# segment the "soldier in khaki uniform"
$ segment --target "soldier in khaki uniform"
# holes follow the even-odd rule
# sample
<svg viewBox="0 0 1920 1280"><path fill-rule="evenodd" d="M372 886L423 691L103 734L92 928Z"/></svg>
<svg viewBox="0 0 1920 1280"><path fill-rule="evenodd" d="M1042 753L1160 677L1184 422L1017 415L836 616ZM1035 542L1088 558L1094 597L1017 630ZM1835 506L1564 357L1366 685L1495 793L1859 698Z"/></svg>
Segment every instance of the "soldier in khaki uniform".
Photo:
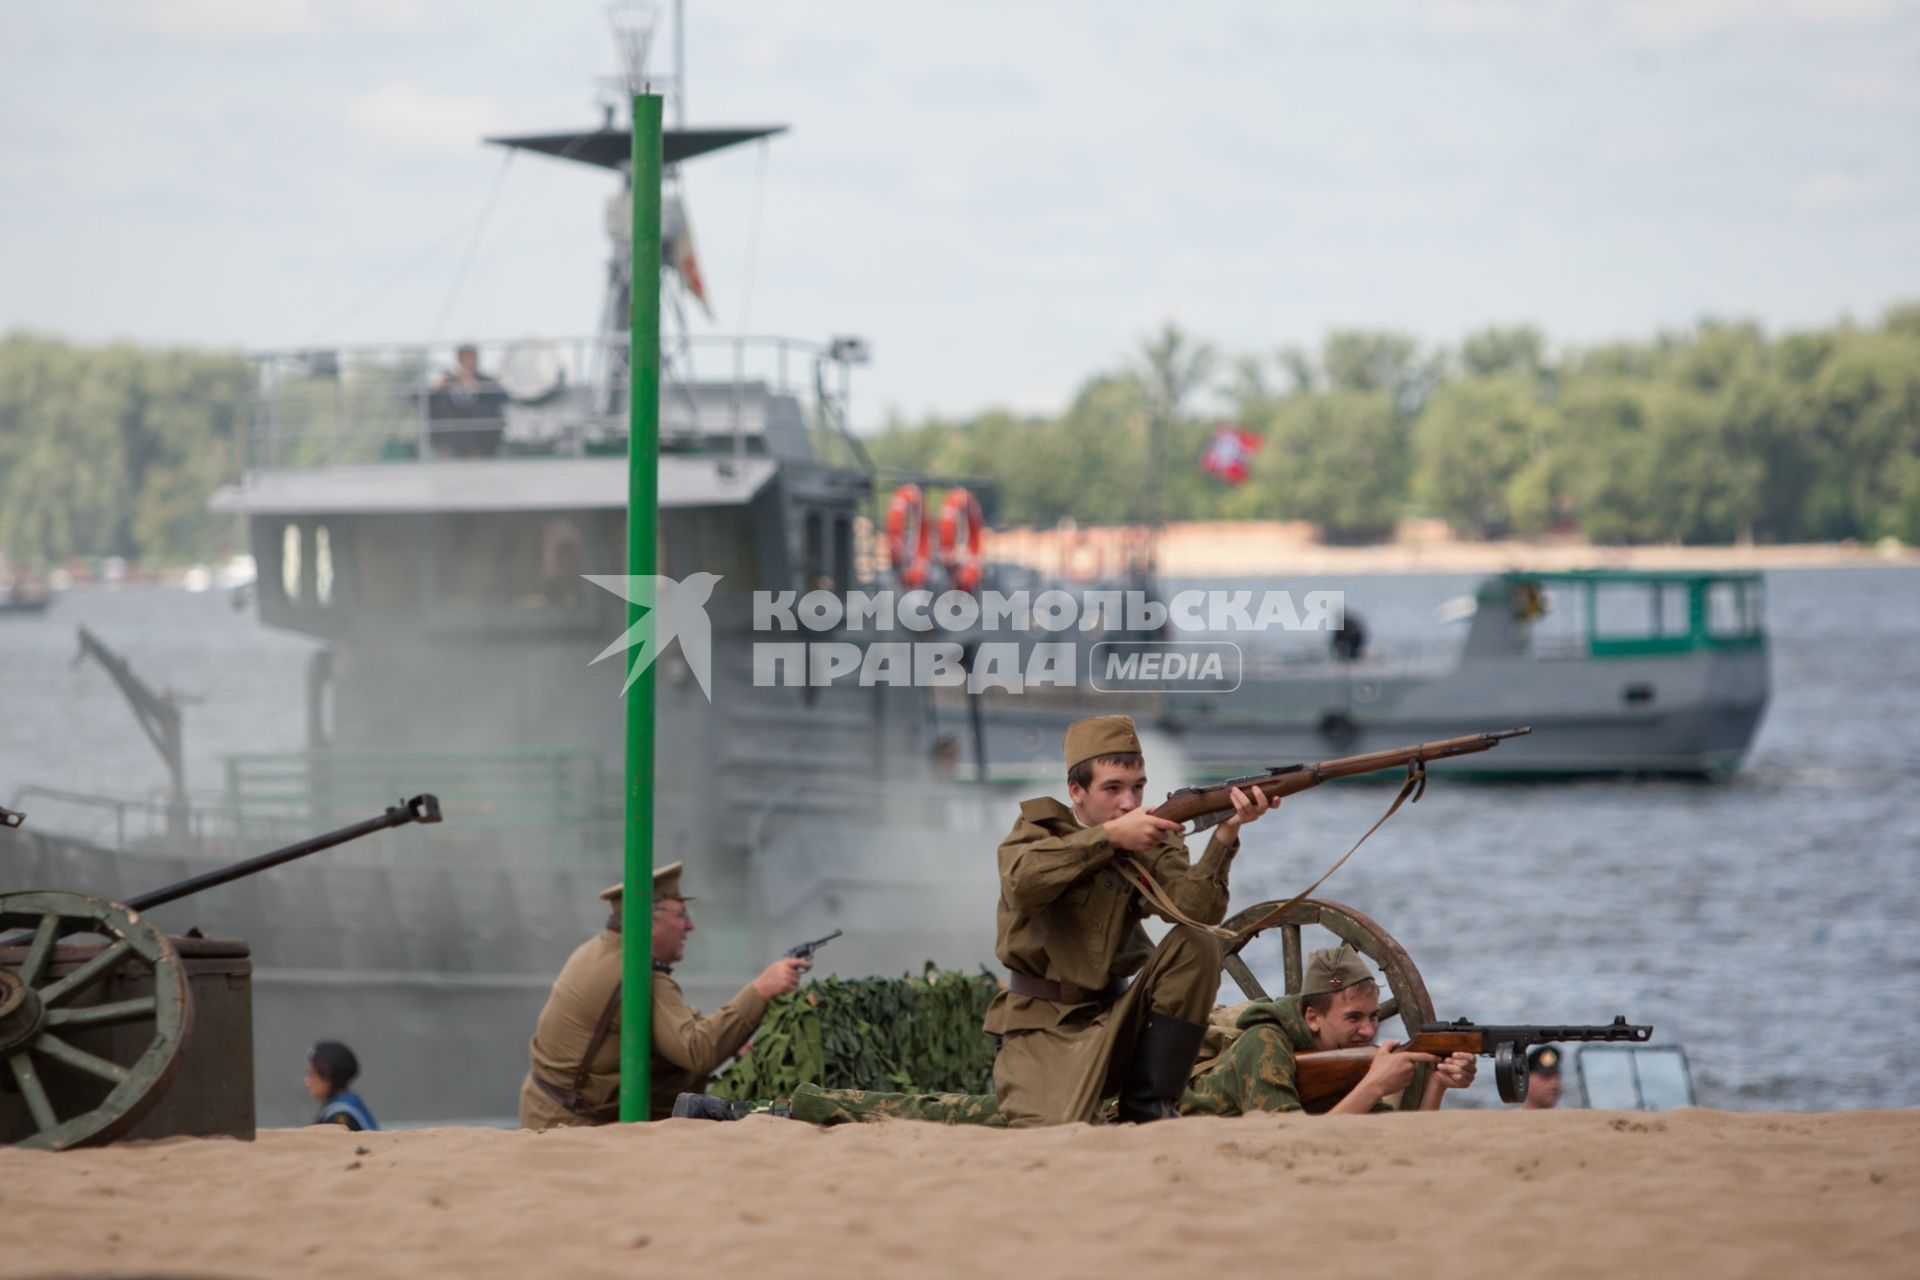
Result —
<svg viewBox="0 0 1920 1280"><path fill-rule="evenodd" d="M613 907L606 929L574 950L557 979L530 1042L530 1069L520 1092L520 1123L525 1129L606 1124L618 1118L620 991L622 973L621 884L600 893ZM706 1018L688 1005L670 970L683 956L686 938L695 928L679 879L683 864L678 861L655 871L652 934L652 1050L650 1070L650 1116L667 1118L677 1093L704 1091L709 1074L748 1041L773 997L794 990L808 962L790 957L775 961L722 1008Z"/></svg>
<svg viewBox="0 0 1920 1280"><path fill-rule="evenodd" d="M1120 1119L1141 1121L1173 1116L1198 1051L1220 979L1222 952L1214 935L1179 919L1157 947L1140 926L1147 913L1168 916L1133 889L1127 863L1138 863L1158 882L1180 915L1202 926L1214 926L1227 914L1229 869L1242 827L1274 806L1263 793L1231 792L1236 815L1220 825L1198 862L1191 862L1178 825L1144 809L1145 766L1133 721L1118 715L1080 720L1067 729L1064 746L1071 808L1050 797L1025 801L1016 824L999 848L1000 889L996 953L1010 971L1009 986L989 1007L984 1029L1002 1038L994 1072L997 1109L1011 1127L1090 1121L1104 1098L1117 1093Z"/></svg>
<svg viewBox="0 0 1920 1280"><path fill-rule="evenodd" d="M1316 951L1309 957L1300 994L1248 1004L1237 1018L1238 1036L1216 1059L1196 1072L1181 1104L1182 1114L1231 1116L1264 1111L1301 1111L1303 1107L1295 1086L1297 1052L1372 1045L1378 1030L1379 985L1356 950L1344 942L1340 947ZM1434 1066L1418 1109L1437 1110L1445 1090L1470 1085L1476 1072L1473 1054L1456 1053L1443 1060L1427 1053L1389 1053L1396 1041L1380 1045L1366 1076L1328 1111L1329 1115L1393 1110L1386 1100L1406 1090L1419 1066Z"/></svg>

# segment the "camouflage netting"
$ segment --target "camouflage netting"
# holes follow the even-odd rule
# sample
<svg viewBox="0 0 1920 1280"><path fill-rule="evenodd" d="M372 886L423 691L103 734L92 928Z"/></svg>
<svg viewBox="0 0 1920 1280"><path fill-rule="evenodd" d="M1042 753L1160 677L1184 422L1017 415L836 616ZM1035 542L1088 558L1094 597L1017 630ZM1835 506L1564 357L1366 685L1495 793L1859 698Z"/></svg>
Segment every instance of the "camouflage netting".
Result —
<svg viewBox="0 0 1920 1280"><path fill-rule="evenodd" d="M848 979L833 977L807 982L796 994L774 1000L754 1036L751 1051L711 1087L716 1095L741 1100L785 1098L801 1083L844 1089L991 1094L994 1041L981 1029L986 1008L1001 986L991 974L936 971L930 962L921 977Z"/></svg>

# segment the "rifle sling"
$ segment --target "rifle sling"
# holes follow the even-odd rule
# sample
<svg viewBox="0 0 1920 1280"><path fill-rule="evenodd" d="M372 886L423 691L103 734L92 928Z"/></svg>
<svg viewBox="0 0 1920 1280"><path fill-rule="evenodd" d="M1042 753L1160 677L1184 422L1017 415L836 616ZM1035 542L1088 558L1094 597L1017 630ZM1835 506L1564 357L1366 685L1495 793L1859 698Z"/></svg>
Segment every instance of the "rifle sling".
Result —
<svg viewBox="0 0 1920 1280"><path fill-rule="evenodd" d="M1172 921L1198 929L1226 942L1228 953L1236 952L1244 941L1267 927L1317 890L1332 875L1409 800L1416 802L1424 792L1426 777L1424 762L1416 759L1408 765L1408 776L1388 809L1364 834L1309 887L1236 932L1197 921L1180 910L1165 889L1157 883L1143 865L1130 856L1119 860L1142 893L1159 912Z"/></svg>
<svg viewBox="0 0 1920 1280"><path fill-rule="evenodd" d="M1416 760L1409 764L1407 778L1387 810L1358 840L1311 885L1284 903L1265 913L1233 935L1233 949L1283 916L1295 906L1309 897L1408 801L1417 802L1424 792L1426 777L1424 761Z"/></svg>

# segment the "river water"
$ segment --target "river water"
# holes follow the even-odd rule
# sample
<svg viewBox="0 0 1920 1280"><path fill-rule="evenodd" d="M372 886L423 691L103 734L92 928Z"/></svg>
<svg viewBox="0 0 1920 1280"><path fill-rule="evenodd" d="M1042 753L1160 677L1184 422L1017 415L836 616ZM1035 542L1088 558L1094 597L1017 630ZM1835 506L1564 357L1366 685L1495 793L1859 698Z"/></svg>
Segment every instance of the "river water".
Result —
<svg viewBox="0 0 1920 1280"><path fill-rule="evenodd" d="M1418 806L1401 811L1321 892L1379 920L1416 959L1441 1015L1487 1022L1607 1022L1616 1012L1656 1026L1656 1041L1686 1046L1702 1104L1743 1110L1920 1106L1920 1077L1909 1069L1920 1015L1920 810L1907 766L1920 756L1920 571L1878 568L1768 573L1774 697L1746 767L1718 783L1628 780L1486 785L1438 780ZM303 680L312 642L266 631L221 595L131 588L72 592L41 617L0 619L0 803L10 804L27 783L116 795L159 794L167 776L105 672L91 662L75 666L77 624L128 654L141 677L184 695L188 784L200 797L218 794L224 755L304 746ZM1372 822L1391 794L1377 787L1321 788L1251 829L1235 873L1235 905L1289 895L1309 881ZM1411 575L1233 584L1344 590L1380 644L1433 629L1434 607L1473 590L1472 576ZM115 816L28 795L19 805L51 824L111 841ZM1249 956L1264 977L1278 971L1278 945L1260 938Z"/></svg>

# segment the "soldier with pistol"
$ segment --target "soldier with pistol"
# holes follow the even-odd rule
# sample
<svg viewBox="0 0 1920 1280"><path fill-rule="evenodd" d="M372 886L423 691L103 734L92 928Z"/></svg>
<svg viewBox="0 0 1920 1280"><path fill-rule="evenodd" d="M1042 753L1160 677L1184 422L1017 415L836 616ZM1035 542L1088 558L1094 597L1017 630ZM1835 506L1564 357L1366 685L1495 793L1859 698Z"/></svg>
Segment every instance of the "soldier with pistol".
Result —
<svg viewBox="0 0 1920 1280"><path fill-rule="evenodd" d="M520 1090L520 1123L525 1129L606 1124L618 1119L620 989L622 968L621 901L624 885L614 885L599 895L613 905L606 929L576 949L558 976L530 1043L530 1070ZM655 871L652 928L652 1055L650 1069L650 1116L657 1119L669 1116L678 1093L702 1093L712 1072L748 1042L773 997L793 991L810 961L792 954L772 963L722 1008L705 1017L689 1005L671 974L673 965L683 958L686 940L694 929L688 898L680 889L681 861Z"/></svg>

